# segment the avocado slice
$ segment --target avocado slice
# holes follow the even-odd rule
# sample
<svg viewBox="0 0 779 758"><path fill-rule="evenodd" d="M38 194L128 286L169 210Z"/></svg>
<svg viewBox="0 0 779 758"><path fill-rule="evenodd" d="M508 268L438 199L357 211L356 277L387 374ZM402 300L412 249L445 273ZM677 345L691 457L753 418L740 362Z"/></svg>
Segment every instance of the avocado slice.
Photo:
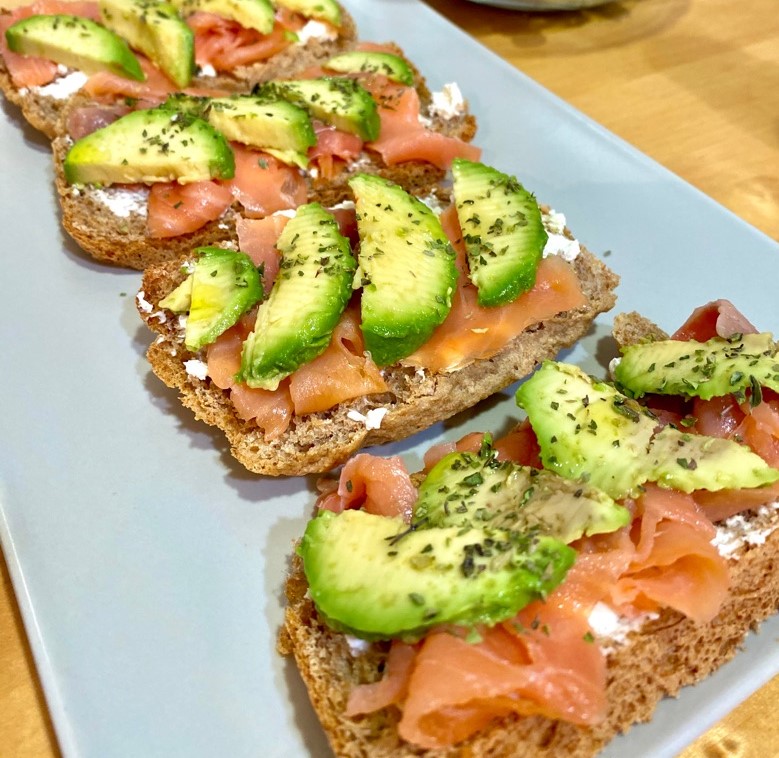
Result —
<svg viewBox="0 0 779 758"><path fill-rule="evenodd" d="M336 27L340 27L342 22L342 17L340 5L334 0L275 0L277 5L301 14L305 17L329 22Z"/></svg>
<svg viewBox="0 0 779 758"><path fill-rule="evenodd" d="M631 522L631 513L624 507L617 504L605 493L592 486L561 477L552 472L519 465L511 461L499 461L489 438L485 437L479 453L455 452L445 456L432 468L420 486L412 523L433 526L466 526L472 523L500 529L512 529L528 532L532 530L554 537L567 544L584 536L615 531Z"/></svg>
<svg viewBox="0 0 779 758"><path fill-rule="evenodd" d="M212 99L207 107L206 119L229 140L249 145L267 152L283 162L305 168L308 164L308 149L316 144L316 137L311 120L306 110L284 100L267 101L255 96L248 95Z"/></svg>
<svg viewBox="0 0 779 758"><path fill-rule="evenodd" d="M179 15L177 9L169 3L158 0L99 0L101 19L106 26L128 41L129 45L143 53L180 88L188 86L195 72L194 45L194 34Z"/></svg>
<svg viewBox="0 0 779 758"><path fill-rule="evenodd" d="M770 333L737 335L727 338L715 337L705 342L665 340L633 345L624 349L622 357L613 372L618 386L633 397L640 397L647 393L696 396L705 400L734 393L744 393L745 389L764 386L779 392L779 344L775 343Z"/></svg>
<svg viewBox="0 0 779 758"><path fill-rule="evenodd" d="M330 627L368 639L415 638L432 626L447 623L463 625L494 624L511 617L531 601L545 596L562 581L577 555L573 549L550 537L473 526L469 528L451 527L411 529L400 519L374 515L358 510L348 510L338 514L323 510L309 523L298 549L315 605Z"/></svg>
<svg viewBox="0 0 779 758"><path fill-rule="evenodd" d="M275 21L275 13L272 5L269 0L171 0L171 4L177 8L184 17L188 16L199 11L210 13L235 22L248 29L253 29L262 34L269 34L273 29Z"/></svg>
<svg viewBox="0 0 779 758"><path fill-rule="evenodd" d="M477 288L479 305L490 307L500 306L514 301L517 297L533 287L547 237L538 205L534 197L515 178L486 165L464 159L455 159L452 164L454 201L467 252L471 280Z"/></svg>
<svg viewBox="0 0 779 758"><path fill-rule="evenodd" d="M729 440L682 432L667 425L654 436L650 449L651 465L650 480L667 487L688 493L698 489L713 491L724 489L751 488L771 484L779 479L779 470L770 468L762 458L745 446Z"/></svg>
<svg viewBox="0 0 779 758"><path fill-rule="evenodd" d="M400 56L390 53L375 51L348 51L332 57L324 64L324 68L340 73L362 73L381 74L393 81L409 86L414 84L414 74L410 65Z"/></svg>
<svg viewBox="0 0 779 758"><path fill-rule="evenodd" d="M15 23L6 30L6 40L10 50L19 54L42 57L71 68L90 74L105 70L138 81L144 81L146 77L137 59L124 40L115 33L87 18L64 14L32 15Z"/></svg>
<svg viewBox="0 0 779 758"><path fill-rule="evenodd" d="M440 224L438 217L423 203L392 182L373 175L359 174L348 180L354 194L360 243L358 283L362 286L361 305L362 327L366 348L378 366L390 365L408 356L429 339L434 329L444 321L450 310L457 279L454 251Z"/></svg>
<svg viewBox="0 0 779 758"><path fill-rule="evenodd" d="M301 80L280 80L259 84L252 93L267 100L287 100L305 109L315 118L346 132L355 134L365 141L370 141L378 138L380 130L380 120L376 103L370 94L353 79L341 77L324 77L319 79Z"/></svg>
<svg viewBox="0 0 779 758"><path fill-rule="evenodd" d="M281 255L280 270L267 300L260 306L254 329L244 343L239 380L254 388L275 390L282 379L323 352L329 344L332 334L351 296L351 285L356 265L347 240L340 233L335 218L316 202L299 207L296 214L287 224L275 244Z"/></svg>
<svg viewBox="0 0 779 758"><path fill-rule="evenodd" d="M601 489L615 499L636 494L640 485L647 481L687 492L697 489L749 488L779 480L779 471L768 466L761 458L737 443L698 435L686 435L668 427L655 434L656 419L634 400L618 392L612 385L592 379L575 366L547 361L517 392L517 402L526 412L538 439L544 466L566 477L588 483Z"/></svg>
<svg viewBox="0 0 779 758"><path fill-rule="evenodd" d="M211 246L195 248L194 270L187 279L158 304L162 307L179 312L189 310L185 328L185 347L194 352L215 341L217 337L236 323L242 314L262 299L263 290L259 271L247 254L233 250Z"/></svg>
<svg viewBox="0 0 779 758"><path fill-rule="evenodd" d="M71 184L151 183L177 180L182 183L214 179L229 179L233 177L235 168L233 152L224 137L205 121L191 115L161 108L132 112L75 142L66 155L64 163L65 179Z"/></svg>

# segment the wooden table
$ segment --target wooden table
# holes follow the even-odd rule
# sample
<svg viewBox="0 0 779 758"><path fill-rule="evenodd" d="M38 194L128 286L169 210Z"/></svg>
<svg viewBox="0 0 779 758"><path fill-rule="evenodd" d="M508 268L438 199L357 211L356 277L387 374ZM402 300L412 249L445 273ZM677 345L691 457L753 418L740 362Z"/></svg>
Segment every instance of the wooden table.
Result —
<svg viewBox="0 0 779 758"><path fill-rule="evenodd" d="M594 11L539 14L503 11L458 0L428 0L429 4L533 78L775 239L779 239L779 15L776 0L624 0ZM20 758L57 755L57 745L37 679L4 562L0 595L0 754ZM779 680L774 680L683 753L686 758L707 755L738 755L742 758L772 754L779 745L779 721L773 717L773 704L779 701Z"/></svg>

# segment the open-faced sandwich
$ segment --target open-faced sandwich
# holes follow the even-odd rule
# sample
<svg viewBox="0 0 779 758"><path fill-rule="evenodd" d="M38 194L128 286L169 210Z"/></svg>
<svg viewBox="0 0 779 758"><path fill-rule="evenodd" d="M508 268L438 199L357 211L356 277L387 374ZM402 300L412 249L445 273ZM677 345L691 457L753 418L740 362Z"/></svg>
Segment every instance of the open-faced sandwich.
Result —
<svg viewBox="0 0 779 758"><path fill-rule="evenodd" d="M61 204L63 225L80 246L95 258L139 269L177 257L195 247L236 239L236 228L241 218L259 218L313 201L332 207L350 196L348 180L357 173L373 173L390 179L416 194L429 194L444 177L454 157L478 158L481 151L470 143L476 131L475 120L456 88L447 88L446 106L428 91L422 79L395 47L370 45L336 57L311 71L312 78L277 80L259 85L252 94L221 97L172 96L159 106L140 110L127 104L100 106L80 99L72 102L62 118L62 135L53 141L57 187Z"/></svg>
<svg viewBox="0 0 779 758"><path fill-rule="evenodd" d="M147 353L153 370L203 420L225 431L234 456L254 473L299 474L329 470L360 447L404 438L473 405L529 373L540 362L584 336L596 315L612 307L617 277L565 231L560 215L542 210L516 179L486 165L457 158L454 163L453 203L440 214L395 184L374 175L358 174L349 179L355 200L329 212L319 204L307 204L294 212L240 223L237 249L207 247L180 261L146 269L138 302L141 317L159 335Z"/></svg>
<svg viewBox="0 0 779 758"><path fill-rule="evenodd" d="M779 538L779 355L771 334L760 334L726 301L698 309L672 339L636 314L618 317L615 332L623 351L612 382L594 380L575 366L548 362L520 387L516 398L529 417L500 441L478 433L431 450L424 473L410 478L400 460L358 455L344 466L337 484L327 487L299 545L287 589L289 603L279 649L294 655L318 716L337 756L593 756L614 736L651 717L659 699L707 676L736 653L746 632L779 608L779 576L775 570Z"/></svg>
<svg viewBox="0 0 779 758"><path fill-rule="evenodd" d="M27 121L53 139L61 113L76 92L106 104L132 100L149 103L159 102L174 92L184 91L196 94L232 91L248 92L256 82L291 76L352 48L356 34L353 22L343 8L333 0L245 0L236 3L231 0L86 0L40 0L0 15L0 88L9 100L19 106Z"/></svg>

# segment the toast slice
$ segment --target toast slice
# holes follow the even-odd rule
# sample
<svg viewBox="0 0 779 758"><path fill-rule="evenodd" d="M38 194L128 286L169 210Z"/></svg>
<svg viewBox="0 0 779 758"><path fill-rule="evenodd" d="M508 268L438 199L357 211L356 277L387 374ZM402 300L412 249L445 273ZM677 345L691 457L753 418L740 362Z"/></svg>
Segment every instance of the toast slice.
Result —
<svg viewBox="0 0 779 758"><path fill-rule="evenodd" d="M63 227L84 251L97 260L140 270L167 261L175 260L196 246L219 243L235 239L235 224L243 209L236 200L218 219L209 222L193 232L174 237L156 238L148 234L146 206L149 191L148 187L75 188L69 185L64 175L63 162L73 141L67 132L71 116L83 108L90 108L95 104L88 98L77 96L61 111L57 137L52 142L55 182L60 204ZM305 172L304 178L309 202L316 201L329 208L352 197L347 182L356 173L376 174L400 185L413 194L424 196L433 194L446 175L445 169L423 160L410 160L387 166L377 152L364 148L358 158L347 163L334 178L324 177L314 170ZM431 94L419 73L414 68L416 89L423 114L427 114L430 130L469 144L474 138L477 130L476 118L464 107L457 113L443 114L436 110Z"/></svg>
<svg viewBox="0 0 779 758"><path fill-rule="evenodd" d="M649 721L660 699L677 695L683 687L699 682L736 655L746 634L779 609L779 576L775 570L779 540L779 503L720 521L716 541L729 564L730 592L715 618L707 623L696 622L669 608L645 618L639 626L628 627L624 636L617 641L610 635L596 636L596 641L608 649L606 688L608 707L606 719L596 726L582 726L545 717L509 715L491 722L490 726L450 748L424 749L407 743L398 735L399 710L393 706L361 717L346 717L345 710L349 694L355 685L381 680L387 661L389 643L378 642L355 649L346 636L330 629L319 616L310 597L301 559L294 555L286 586L287 608L277 647L281 654L293 656L307 688L313 706L335 754L342 758L389 758L517 755L517 745L522 745L521 755L530 758L554 758L563 755L581 758L595 756L610 740L641 722ZM614 333L619 345L632 344L645 338L666 338L664 331L634 312L616 317ZM752 531L760 536L750 541Z"/></svg>
<svg viewBox="0 0 779 758"><path fill-rule="evenodd" d="M153 372L167 385L178 390L183 404L194 412L197 418L221 429L229 441L232 455L252 472L270 475L297 475L327 471L340 463L360 448L402 439L474 405L531 372L538 362L552 357L587 333L595 317L613 306L618 277L591 253L584 248L572 264L588 303L583 307L558 314L525 330L492 358L477 361L452 373L435 374L400 365L386 367L382 372L390 391L382 395L370 395L340 404L329 411L294 418L288 431L274 441L266 441L263 432L254 422L241 420L237 415L227 392L219 389L207 378L203 380L189 374L184 363L198 357L185 349L177 322L159 311L158 304L183 278L180 263L173 262L146 270L139 299L140 316L158 336L146 353ZM381 408L386 411L379 429L371 429L349 417Z"/></svg>
<svg viewBox="0 0 779 758"><path fill-rule="evenodd" d="M357 32L354 20L346 10L341 8L342 23L335 38L310 36L305 42L289 46L264 61L237 67L231 72L219 72L199 67L188 89L192 91L212 91L249 92L256 83L279 78L290 78L306 69L319 65L335 54L351 49L356 42ZM29 124L52 140L57 136L60 121L70 102L80 91L86 79L81 73L63 66L59 67L57 77L49 85L26 87L16 85L3 55L4 45L0 45L0 90L8 101L19 107L22 116ZM133 81L136 86L126 93L117 92L112 96L102 96L101 100L117 101L131 96L138 97L141 90ZM13 10L4 15L16 19L19 10Z"/></svg>

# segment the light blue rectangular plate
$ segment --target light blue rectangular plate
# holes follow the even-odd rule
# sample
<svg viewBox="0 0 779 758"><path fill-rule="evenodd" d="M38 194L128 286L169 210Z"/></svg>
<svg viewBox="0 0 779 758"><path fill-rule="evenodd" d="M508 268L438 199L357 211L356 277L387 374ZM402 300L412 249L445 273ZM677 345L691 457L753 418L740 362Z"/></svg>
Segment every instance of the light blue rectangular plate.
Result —
<svg viewBox="0 0 779 758"><path fill-rule="evenodd" d="M100 266L81 254L60 228L48 147L7 104L0 116L3 161L0 176L0 215L4 237L0 289L0 334L3 356L0 377L0 535L58 737L65 756L108 758L115 756L323 756L329 753L295 668L275 654L275 638L282 616L282 587L292 543L302 532L313 502L314 479L268 480L249 475L230 458L221 435L196 422L150 372L143 356L150 339L133 306L141 275ZM480 122L478 142L485 147L484 160L517 174L542 200L565 212L578 237L622 275L619 308L639 311L672 328L697 304L720 296L734 300L760 328L779 330L774 283L779 281L779 246L501 61L416 0L350 0L364 39L399 41L436 88L449 81L459 82ZM607 754L670 756L779 670L776 619L748 641L744 653L710 680L660 707L654 722L615 742ZM402 453L413 470L432 441L478 429L500 431L517 415L509 391L467 416L382 451ZM566 356L594 370L611 354L606 339L612 317L605 315L591 335Z"/></svg>

